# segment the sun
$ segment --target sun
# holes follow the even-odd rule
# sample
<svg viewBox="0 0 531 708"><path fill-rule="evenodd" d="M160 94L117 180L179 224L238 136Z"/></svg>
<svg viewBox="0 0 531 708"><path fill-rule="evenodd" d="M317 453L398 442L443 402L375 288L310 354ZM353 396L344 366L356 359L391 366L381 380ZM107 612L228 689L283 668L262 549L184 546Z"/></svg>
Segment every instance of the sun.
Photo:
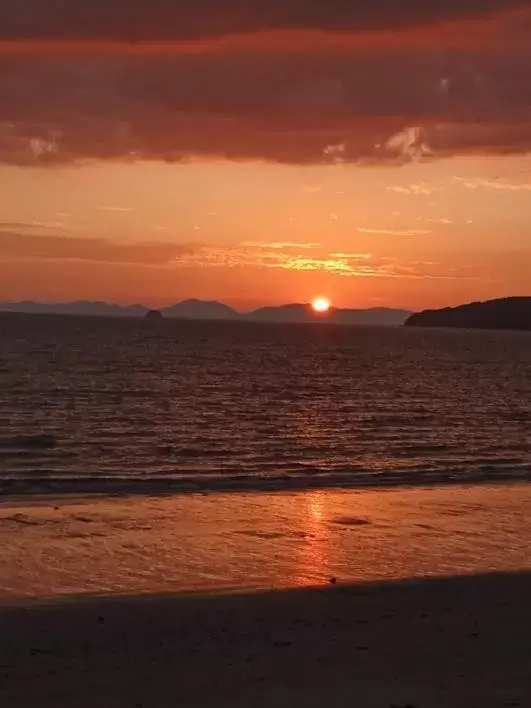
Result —
<svg viewBox="0 0 531 708"><path fill-rule="evenodd" d="M324 297L317 297L311 302L311 306L314 311L318 313L326 313L330 309L331 305L330 301Z"/></svg>

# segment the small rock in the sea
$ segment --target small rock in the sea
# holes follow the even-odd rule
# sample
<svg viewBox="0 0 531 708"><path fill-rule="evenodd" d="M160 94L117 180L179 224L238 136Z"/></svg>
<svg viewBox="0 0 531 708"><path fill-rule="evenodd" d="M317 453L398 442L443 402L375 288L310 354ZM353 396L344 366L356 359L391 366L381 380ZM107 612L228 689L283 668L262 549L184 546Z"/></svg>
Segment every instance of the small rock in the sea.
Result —
<svg viewBox="0 0 531 708"><path fill-rule="evenodd" d="M333 585L337 583L337 578L335 577L331 577L329 581L331 585L332 584Z"/></svg>

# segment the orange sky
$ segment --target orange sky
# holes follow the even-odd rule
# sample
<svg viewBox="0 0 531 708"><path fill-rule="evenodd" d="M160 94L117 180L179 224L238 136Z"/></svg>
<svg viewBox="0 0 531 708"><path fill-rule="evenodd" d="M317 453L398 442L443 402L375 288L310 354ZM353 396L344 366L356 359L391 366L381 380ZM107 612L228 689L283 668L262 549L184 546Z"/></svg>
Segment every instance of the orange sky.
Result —
<svg viewBox="0 0 531 708"><path fill-rule="evenodd" d="M142 37L152 49L126 43L110 31L81 37L71 17L61 25L61 37L33 29L0 35L0 108L7 119L0 123L0 299L139 301L155 305L192 297L218 299L242 308L263 304L306 300L323 293L339 306L387 305L420 308L529 292L531 266L531 96L528 89L531 48L522 29L531 25L531 13L519 10L475 15L472 0L467 17L439 16L434 24L418 24L409 1L410 16L376 28L374 16L350 15L341 34L332 27L345 9L334 0L330 17L304 16L294 28L279 11L267 30L194 38L195 18L190 16L187 37L156 34Z"/></svg>

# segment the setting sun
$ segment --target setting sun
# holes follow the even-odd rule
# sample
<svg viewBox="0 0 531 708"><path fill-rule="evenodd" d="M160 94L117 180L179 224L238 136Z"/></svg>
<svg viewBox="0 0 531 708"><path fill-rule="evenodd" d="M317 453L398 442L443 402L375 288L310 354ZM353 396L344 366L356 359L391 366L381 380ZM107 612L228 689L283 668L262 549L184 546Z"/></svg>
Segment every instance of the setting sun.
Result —
<svg viewBox="0 0 531 708"><path fill-rule="evenodd" d="M326 298L322 297L318 297L313 300L311 304L312 308L315 312L321 313L325 313L329 310L331 305L330 301Z"/></svg>

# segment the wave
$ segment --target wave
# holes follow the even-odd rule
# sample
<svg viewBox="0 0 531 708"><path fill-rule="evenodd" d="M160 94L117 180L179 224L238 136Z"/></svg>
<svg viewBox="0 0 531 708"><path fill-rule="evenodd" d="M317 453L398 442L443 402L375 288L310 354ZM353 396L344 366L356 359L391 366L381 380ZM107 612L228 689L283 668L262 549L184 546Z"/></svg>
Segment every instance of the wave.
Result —
<svg viewBox="0 0 531 708"><path fill-rule="evenodd" d="M517 482L531 482L531 465L520 466L506 465L480 465L475 467L465 468L390 470L335 470L331 472L309 472L261 476L254 474L199 475L174 477L155 476L151 477L95 476L73 477L55 475L51 470L41 470L33 476L0 478L0 499L16 496L39 495L59 496L66 495L130 496L137 495L171 495L188 493L300 491L331 488L348 489L441 486Z"/></svg>

